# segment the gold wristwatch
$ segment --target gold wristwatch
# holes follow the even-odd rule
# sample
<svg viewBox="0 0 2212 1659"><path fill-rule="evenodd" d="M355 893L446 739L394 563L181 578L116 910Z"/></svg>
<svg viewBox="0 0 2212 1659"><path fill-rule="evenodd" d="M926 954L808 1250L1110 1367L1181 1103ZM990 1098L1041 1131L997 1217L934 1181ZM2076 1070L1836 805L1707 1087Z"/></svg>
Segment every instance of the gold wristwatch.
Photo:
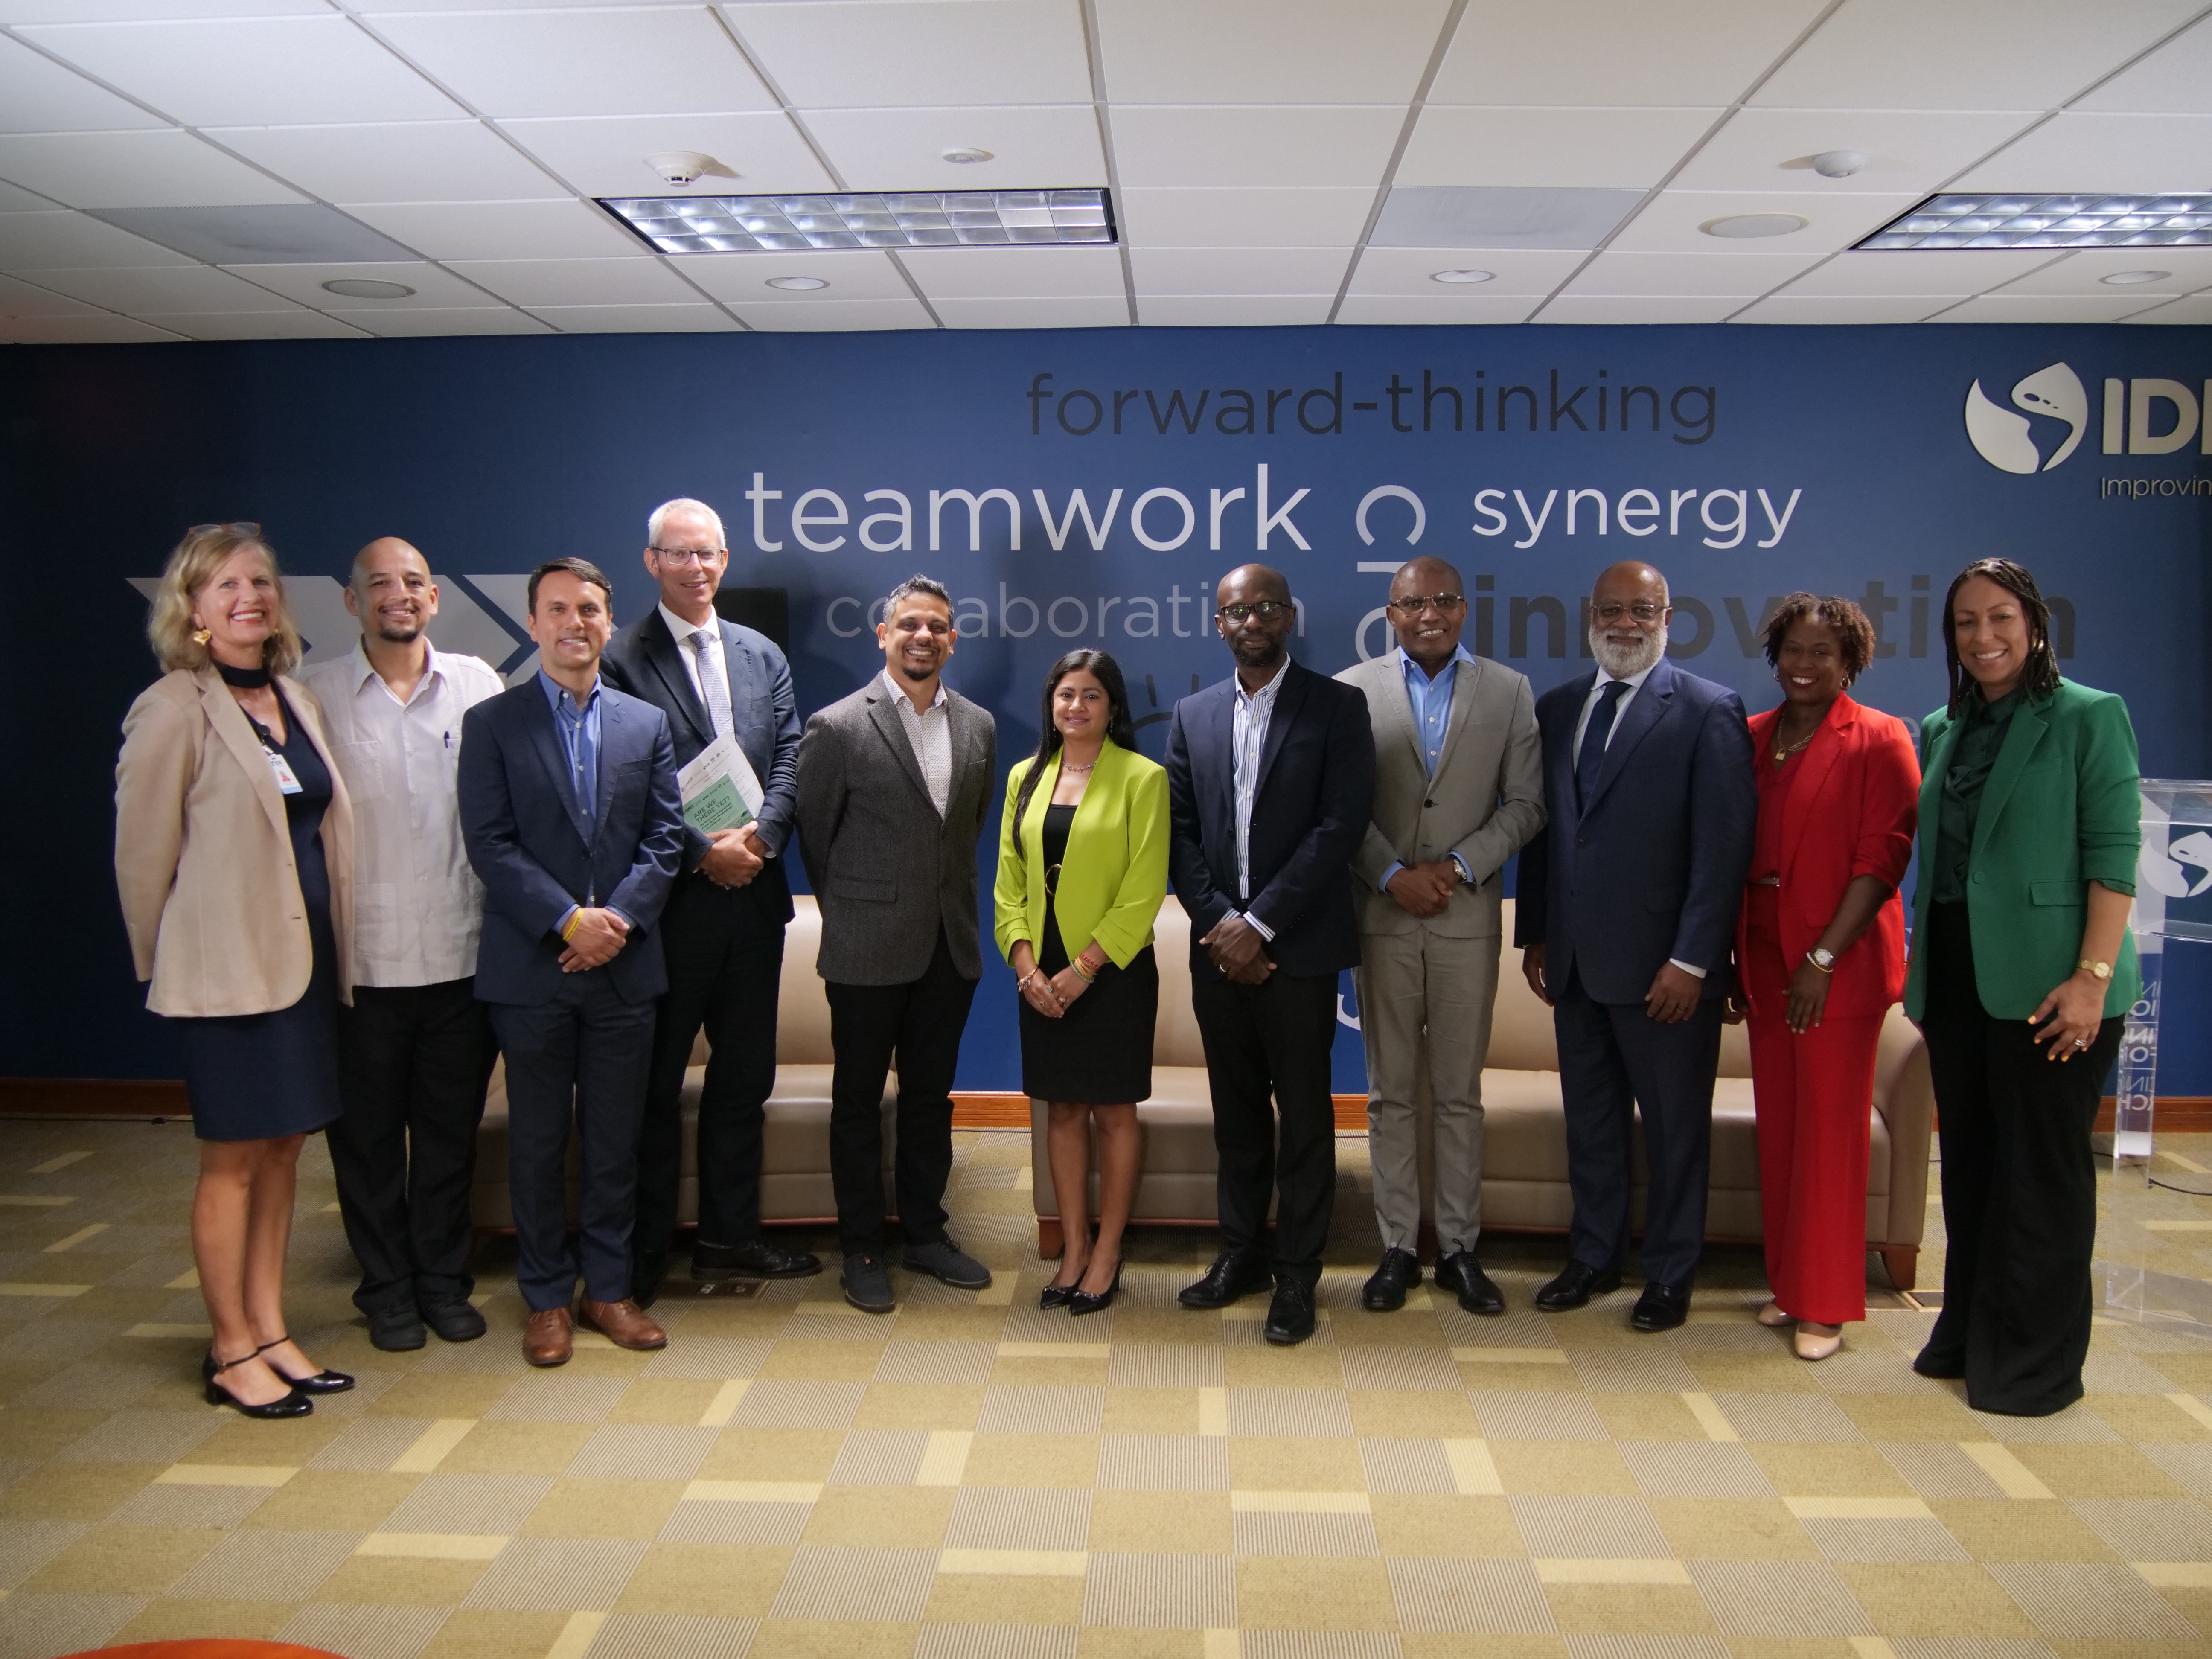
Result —
<svg viewBox="0 0 2212 1659"><path fill-rule="evenodd" d="M2077 971L2087 971L2100 981L2110 981L2112 972L2112 963L2084 958L2077 963Z"/></svg>

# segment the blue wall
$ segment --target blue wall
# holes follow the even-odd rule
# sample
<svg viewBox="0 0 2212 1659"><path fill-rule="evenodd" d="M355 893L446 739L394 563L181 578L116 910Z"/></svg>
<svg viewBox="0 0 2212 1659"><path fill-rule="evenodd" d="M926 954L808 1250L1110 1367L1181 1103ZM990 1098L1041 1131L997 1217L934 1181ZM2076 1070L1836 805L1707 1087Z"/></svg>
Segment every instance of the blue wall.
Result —
<svg viewBox="0 0 2212 1659"><path fill-rule="evenodd" d="M963 636L949 677L999 714L1003 756L1033 744L1042 670L1063 648L1102 640L1122 659L1143 717L1227 669L1200 622L1221 572L1256 556L1285 568L1306 608L1300 659L1330 672L1382 645L1385 576L1359 568L1402 559L1420 507L1420 549L1457 562L1477 598L1469 641L1550 686L1585 669L1577 601L1602 563L1633 555L1664 568L1677 592L1675 655L1764 708L1775 699L1754 631L1773 599L1801 586L1860 598L1876 616L1886 653L1858 688L1872 705L1913 717L1941 701L1943 654L1934 608L1963 561L1996 552L2022 558L2073 611L2068 673L2127 696L2150 775L2206 775L2205 569L2210 463L2195 440L2167 454L2106 454L2105 381L2157 378L2201 389L2212 372L2212 331L2179 328L1924 326L1916 328L1315 329L568 337L9 349L0 372L20 739L5 830L14 883L2 1072L33 1075L173 1075L170 1044L133 984L109 874L111 769L121 714L154 673L132 578L155 575L182 526L240 516L264 521L291 575L341 577L354 547L377 533L411 538L494 619L506 576L557 553L593 557L617 576L617 617L635 618L653 598L636 557L649 507L681 493L719 505L730 527L732 582L788 587L802 709L842 696L878 665L863 607L916 568L943 577L961 599ZM2036 473L2010 472L1978 454L1963 416L1972 384L2007 412L2017 382L2062 362L2084 387L2079 447L2055 465L2069 421L1997 411L1985 448ZM1010 983L990 980L963 1050L963 1087L1018 1088ZM2212 1094L2212 1042L2169 1018L2164 1091ZM1147 545L1131 514L1139 495L1180 491L1193 527L1178 546ZM966 507L948 501L931 548L931 492L997 489L1019 504L1018 545L1003 500L987 502L972 551ZM2185 950L2167 981L2176 1009L2203 1010L2212 971ZM1141 521L1152 544L1176 541L1183 508L1159 495ZM1100 548L1068 507L1079 488L1096 519L1121 491ZM1338 1086L1359 1087L1357 1041L1342 1032ZM512 666L526 659L520 635L485 620ZM897 506L912 503L912 548L896 549ZM2171 404L2151 408L2152 436L2172 425ZM1275 520L1261 551L1260 491ZM1157 756L1164 720L1141 733Z"/></svg>

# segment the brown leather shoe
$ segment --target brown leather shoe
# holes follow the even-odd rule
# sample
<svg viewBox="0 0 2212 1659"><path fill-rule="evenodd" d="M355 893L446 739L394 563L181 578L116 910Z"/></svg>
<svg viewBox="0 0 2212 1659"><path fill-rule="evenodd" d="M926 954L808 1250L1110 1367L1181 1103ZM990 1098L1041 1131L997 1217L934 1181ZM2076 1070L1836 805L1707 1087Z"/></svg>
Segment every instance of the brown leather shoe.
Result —
<svg viewBox="0 0 2212 1659"><path fill-rule="evenodd" d="M638 1351L654 1350L666 1346L666 1332L642 1311L632 1298L607 1302L586 1298L582 1302L580 1322L584 1327L599 1331L617 1347Z"/></svg>
<svg viewBox="0 0 2212 1659"><path fill-rule="evenodd" d="M572 1316L567 1306L533 1311L526 1324L523 1340L524 1355L527 1363L535 1367L550 1367L563 1364L573 1356Z"/></svg>

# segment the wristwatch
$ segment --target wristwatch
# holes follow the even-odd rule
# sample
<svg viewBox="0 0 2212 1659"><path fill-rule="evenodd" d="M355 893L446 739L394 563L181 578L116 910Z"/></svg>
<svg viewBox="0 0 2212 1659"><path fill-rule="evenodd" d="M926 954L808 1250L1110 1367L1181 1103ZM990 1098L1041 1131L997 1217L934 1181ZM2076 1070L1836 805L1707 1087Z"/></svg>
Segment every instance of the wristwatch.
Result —
<svg viewBox="0 0 2212 1659"><path fill-rule="evenodd" d="M1824 973L1832 973L1836 959L1835 953L1823 947L1816 946L1808 953L1808 958L1817 969Z"/></svg>
<svg viewBox="0 0 2212 1659"><path fill-rule="evenodd" d="M2083 958L2077 964L2077 970L2085 970L2101 981L2110 981L2113 969L2109 963Z"/></svg>

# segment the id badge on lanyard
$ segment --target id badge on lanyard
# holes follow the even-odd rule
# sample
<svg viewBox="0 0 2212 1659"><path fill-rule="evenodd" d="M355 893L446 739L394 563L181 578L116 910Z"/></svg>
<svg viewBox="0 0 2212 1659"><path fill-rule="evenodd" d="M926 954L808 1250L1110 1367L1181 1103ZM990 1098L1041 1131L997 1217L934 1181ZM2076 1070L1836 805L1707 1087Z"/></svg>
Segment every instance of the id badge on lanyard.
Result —
<svg viewBox="0 0 2212 1659"><path fill-rule="evenodd" d="M303 787L289 761L283 755L271 749L264 749L264 754L281 793L287 796L303 793Z"/></svg>

